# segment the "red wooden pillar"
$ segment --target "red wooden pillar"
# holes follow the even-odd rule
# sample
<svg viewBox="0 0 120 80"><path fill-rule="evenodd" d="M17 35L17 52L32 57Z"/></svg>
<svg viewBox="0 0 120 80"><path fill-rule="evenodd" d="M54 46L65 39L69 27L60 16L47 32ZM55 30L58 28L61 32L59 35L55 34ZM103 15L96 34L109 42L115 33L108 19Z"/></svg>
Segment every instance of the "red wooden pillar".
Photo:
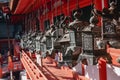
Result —
<svg viewBox="0 0 120 80"><path fill-rule="evenodd" d="M13 70L13 67L14 65L12 61L12 57L10 56L8 56L8 68L9 70Z"/></svg>
<svg viewBox="0 0 120 80"><path fill-rule="evenodd" d="M1 53L0 55L0 65L4 64L3 63L3 59Z"/></svg>
<svg viewBox="0 0 120 80"><path fill-rule="evenodd" d="M14 48L14 56L18 55L17 54L15 47Z"/></svg>
<svg viewBox="0 0 120 80"><path fill-rule="evenodd" d="M109 1L107 0L94 0L95 9L99 11L102 11L104 7L105 8L109 8L108 7L109 2L108 4ZM98 20L99 20L98 26L102 26L102 21L101 16L98 16Z"/></svg>
<svg viewBox="0 0 120 80"><path fill-rule="evenodd" d="M108 3L109 5L108 1L109 2L108 0L94 0L95 9L99 10L97 11L102 11L103 8L108 8Z"/></svg>
<svg viewBox="0 0 120 80"><path fill-rule="evenodd" d="M44 32L44 23L43 16L40 16L40 31Z"/></svg>
<svg viewBox="0 0 120 80"><path fill-rule="evenodd" d="M99 63L99 77L100 79L98 80L107 80L107 76L106 67L106 61L104 59L100 58Z"/></svg>
<svg viewBox="0 0 120 80"><path fill-rule="evenodd" d="M3 75L2 72L2 68L0 64L0 77L1 79Z"/></svg>
<svg viewBox="0 0 120 80"><path fill-rule="evenodd" d="M1 65L3 64L2 55L0 53L0 78L2 78L2 66Z"/></svg>

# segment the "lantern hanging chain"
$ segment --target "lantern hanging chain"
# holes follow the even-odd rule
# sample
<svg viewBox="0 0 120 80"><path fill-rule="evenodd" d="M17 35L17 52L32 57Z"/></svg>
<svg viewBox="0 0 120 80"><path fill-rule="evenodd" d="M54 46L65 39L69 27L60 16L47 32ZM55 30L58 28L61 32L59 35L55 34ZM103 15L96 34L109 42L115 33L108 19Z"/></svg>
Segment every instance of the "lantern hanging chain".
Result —
<svg viewBox="0 0 120 80"><path fill-rule="evenodd" d="M28 29L28 33L29 31L29 20L30 22L29 13L28 16L28 27L27 25Z"/></svg>
<svg viewBox="0 0 120 80"><path fill-rule="evenodd" d="M69 4L70 0L67 0L67 5L68 15L70 15L70 5Z"/></svg>
<svg viewBox="0 0 120 80"><path fill-rule="evenodd" d="M25 15L23 18L23 31L25 34Z"/></svg>
<svg viewBox="0 0 120 80"><path fill-rule="evenodd" d="M76 4L76 8L79 9L79 0L75 1L78 2Z"/></svg>
<svg viewBox="0 0 120 80"><path fill-rule="evenodd" d="M68 16L70 16L70 0L67 0L67 6ZM68 20L69 22L67 23L70 23L70 20Z"/></svg>
<svg viewBox="0 0 120 80"><path fill-rule="evenodd" d="M38 10L39 0L36 1L37 5L36 3L37 7L36 14L36 18L38 18L38 12L39 8Z"/></svg>
<svg viewBox="0 0 120 80"><path fill-rule="evenodd" d="M33 29L33 32L37 32L36 31L35 21L37 16L36 14L36 11L33 11L33 27L32 25ZM39 3L37 1L39 0L34 0L33 9L35 8L35 3Z"/></svg>
<svg viewBox="0 0 120 80"><path fill-rule="evenodd" d="M29 13L29 20L30 18L29 23L29 32L32 26L31 23L32 22L31 19L32 21L31 17L31 13Z"/></svg>
<svg viewBox="0 0 120 80"><path fill-rule="evenodd" d="M9 21L9 15L7 13L6 18L7 19L6 22L7 33L8 43L8 48L9 52L11 48L10 44L11 46L10 41L10 35L8 34L10 34Z"/></svg>
<svg viewBox="0 0 120 80"><path fill-rule="evenodd" d="M60 0L60 12L62 15L62 0Z"/></svg>
<svg viewBox="0 0 120 80"><path fill-rule="evenodd" d="M94 5L94 0L91 0L91 11L90 18L92 16L96 16L97 18L97 15L94 10L95 6Z"/></svg>
<svg viewBox="0 0 120 80"><path fill-rule="evenodd" d="M28 34L28 28L27 30L28 26L28 14L26 17L26 28Z"/></svg>
<svg viewBox="0 0 120 80"><path fill-rule="evenodd" d="M37 14L37 19L40 15L40 9L38 7ZM38 2L39 5L40 1L40 0Z"/></svg>
<svg viewBox="0 0 120 80"><path fill-rule="evenodd" d="M24 18L24 22L25 32L26 30L26 15Z"/></svg>
<svg viewBox="0 0 120 80"><path fill-rule="evenodd" d="M31 24L31 13L29 13L29 30L30 32Z"/></svg>
<svg viewBox="0 0 120 80"><path fill-rule="evenodd" d="M34 20L34 13L32 11L31 16L31 24L32 26L30 27L34 26L32 20Z"/></svg>
<svg viewBox="0 0 120 80"><path fill-rule="evenodd" d="M45 11L46 21L47 19L48 20L48 16L47 11L48 13L47 6L47 1L45 0ZM49 25L48 21L47 22L47 29Z"/></svg>
<svg viewBox="0 0 120 80"><path fill-rule="evenodd" d="M29 26L29 16L27 14L27 29ZM28 28L27 31L28 33Z"/></svg>
<svg viewBox="0 0 120 80"><path fill-rule="evenodd" d="M27 14L25 17L25 26L27 32Z"/></svg>
<svg viewBox="0 0 120 80"><path fill-rule="evenodd" d="M28 24L28 28L30 32L30 25L31 27L30 23L31 19L30 16L30 12L28 16L29 19Z"/></svg>
<svg viewBox="0 0 120 80"><path fill-rule="evenodd" d="M53 22L53 15L54 15L52 11L53 11L53 4L52 6L53 0L51 0L51 6L52 18L52 24Z"/></svg>
<svg viewBox="0 0 120 80"><path fill-rule="evenodd" d="M40 6L38 9L38 15L36 16L40 17ZM40 1L39 2L40 4Z"/></svg>
<svg viewBox="0 0 120 80"><path fill-rule="evenodd" d="M117 0L115 0L115 4L117 5Z"/></svg>
<svg viewBox="0 0 120 80"><path fill-rule="evenodd" d="M47 12L47 1L45 0L45 9L46 21L48 17ZM48 25L48 24L47 23L47 25Z"/></svg>
<svg viewBox="0 0 120 80"><path fill-rule="evenodd" d="M59 6L56 6L56 11L55 9L56 14L55 12L56 16L56 22L58 22L57 11L58 11L57 8ZM56 0L55 3L57 3Z"/></svg>
<svg viewBox="0 0 120 80"><path fill-rule="evenodd" d="M45 21L47 20L47 14L46 11L47 13L46 8L46 0L45 0L44 9Z"/></svg>
<svg viewBox="0 0 120 80"><path fill-rule="evenodd" d="M36 25L37 27L36 32L37 31L41 30L38 28L40 25L39 24L40 22L37 22L39 21L41 21L39 19L40 15L40 9L38 7L37 12L36 18L35 21L37 19L38 20L36 23L38 23L38 25ZM38 0L37 4L38 3L39 6L40 0Z"/></svg>
<svg viewBox="0 0 120 80"><path fill-rule="evenodd" d="M25 15L25 34L27 31L27 27L26 29L27 25L27 15Z"/></svg>
<svg viewBox="0 0 120 80"><path fill-rule="evenodd" d="M59 7L57 5L53 7L55 7L55 22L56 26L58 22L58 16L57 18L58 14L57 16L58 11L57 8ZM56 0L54 4L58 3L56 2Z"/></svg>
<svg viewBox="0 0 120 80"><path fill-rule="evenodd" d="M105 39L104 38L104 33L103 28L104 24L103 26L104 21L103 23L104 18L101 16L101 40ZM104 0L102 0L102 11L105 6L104 3Z"/></svg>

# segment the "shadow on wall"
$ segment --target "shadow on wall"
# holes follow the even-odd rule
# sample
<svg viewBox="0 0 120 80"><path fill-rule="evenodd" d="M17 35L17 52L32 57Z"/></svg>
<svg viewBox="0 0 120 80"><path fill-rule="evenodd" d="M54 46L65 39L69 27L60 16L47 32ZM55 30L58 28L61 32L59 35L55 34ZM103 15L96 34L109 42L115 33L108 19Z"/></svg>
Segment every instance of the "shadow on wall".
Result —
<svg viewBox="0 0 120 80"><path fill-rule="evenodd" d="M99 72L98 65L89 65L85 67L85 77L89 78L91 80L99 80ZM108 78L108 80L109 80L109 79ZM114 80L114 79L113 78L113 80Z"/></svg>
<svg viewBox="0 0 120 80"><path fill-rule="evenodd" d="M107 64L107 80L120 80L120 67L112 66L114 65Z"/></svg>

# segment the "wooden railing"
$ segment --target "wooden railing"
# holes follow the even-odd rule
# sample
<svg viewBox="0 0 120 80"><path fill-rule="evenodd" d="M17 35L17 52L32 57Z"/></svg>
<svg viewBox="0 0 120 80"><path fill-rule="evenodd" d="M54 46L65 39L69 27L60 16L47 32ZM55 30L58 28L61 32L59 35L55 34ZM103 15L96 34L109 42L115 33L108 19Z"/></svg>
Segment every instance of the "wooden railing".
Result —
<svg viewBox="0 0 120 80"><path fill-rule="evenodd" d="M42 80L40 79L44 80L48 80L46 76L43 74L42 69L40 71L40 69L31 59L24 51L22 51L22 55L21 60L26 71L28 76L29 76L30 80Z"/></svg>

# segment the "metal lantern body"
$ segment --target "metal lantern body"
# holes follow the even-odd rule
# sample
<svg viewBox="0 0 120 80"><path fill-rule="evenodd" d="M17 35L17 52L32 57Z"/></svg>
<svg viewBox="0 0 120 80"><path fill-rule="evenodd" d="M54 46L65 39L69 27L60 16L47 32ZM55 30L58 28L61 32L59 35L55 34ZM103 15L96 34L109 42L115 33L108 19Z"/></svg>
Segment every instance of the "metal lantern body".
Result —
<svg viewBox="0 0 120 80"><path fill-rule="evenodd" d="M118 28L117 30L118 27L117 26L112 19L104 17L103 18L103 38L108 41L109 41L110 46L116 48L120 48L120 40L119 42L120 38L119 39L120 36L118 35L120 35L118 30L117 32Z"/></svg>
<svg viewBox="0 0 120 80"><path fill-rule="evenodd" d="M98 49L105 49L105 42L102 40L100 39L96 41L96 46L97 44Z"/></svg>
<svg viewBox="0 0 120 80"><path fill-rule="evenodd" d="M46 56L45 52L46 54L46 38L45 34L43 34L41 35L40 44L40 50L44 56L45 57Z"/></svg>
<svg viewBox="0 0 120 80"><path fill-rule="evenodd" d="M95 63L94 60L95 56L94 55L94 33L92 31L92 27L89 26L85 28L82 30L82 58L85 59L83 58L87 59L88 63L88 64L93 65Z"/></svg>
<svg viewBox="0 0 120 80"><path fill-rule="evenodd" d="M88 26L88 23L83 21L78 20L80 19L75 19L74 21L69 24L69 29L73 31L75 36L74 35L75 39L74 37L75 41L75 45L77 46L81 46L82 42L81 33L82 29L84 29L84 27Z"/></svg>
<svg viewBox="0 0 120 80"><path fill-rule="evenodd" d="M36 47L36 51L40 51L40 44L41 34L39 32L35 39L37 41L35 43Z"/></svg>
<svg viewBox="0 0 120 80"><path fill-rule="evenodd" d="M114 23L112 23L111 19L105 18L103 18L103 35L104 39L111 39L112 38L113 39L114 38L115 40L116 36L116 27Z"/></svg>
<svg viewBox="0 0 120 80"><path fill-rule="evenodd" d="M45 35L46 37L46 48L50 55L51 53L52 55L52 52L54 48L54 41L56 36L55 32L56 34L56 30L52 30L54 29L52 27L51 29L47 31Z"/></svg>
<svg viewBox="0 0 120 80"><path fill-rule="evenodd" d="M71 67L72 67L72 55L74 51L74 49L76 46L75 39L75 35L74 31L70 30L68 31L68 35L66 35L65 39L69 39L68 40L70 44L67 48L63 57L64 63Z"/></svg>
<svg viewBox="0 0 120 80"><path fill-rule="evenodd" d="M50 36L48 37L47 35L46 39L47 37L46 41L46 45L47 49L51 49L52 47L52 40Z"/></svg>

